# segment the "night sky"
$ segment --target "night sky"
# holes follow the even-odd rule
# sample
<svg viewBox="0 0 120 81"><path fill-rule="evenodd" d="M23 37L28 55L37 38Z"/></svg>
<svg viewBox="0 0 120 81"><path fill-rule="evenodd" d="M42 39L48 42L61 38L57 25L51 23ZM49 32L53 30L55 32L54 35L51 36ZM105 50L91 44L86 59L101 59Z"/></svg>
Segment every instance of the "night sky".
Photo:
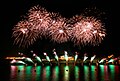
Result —
<svg viewBox="0 0 120 81"><path fill-rule="evenodd" d="M17 52L22 52L28 55L30 50L34 50L36 53L41 54L44 52L50 53L54 47L55 48L56 48L60 55L61 54L62 56L63 51L66 50L72 55L73 52L76 51L81 52L79 53L83 54L86 52L92 55L93 54L95 54L99 56L104 55L116 54L114 55L118 56L120 53L120 46L119 21L118 10L119 12L119 4L113 0L73 0L33 0L11 0L11 2L8 2L5 0L2 3L1 1L2 7L1 5L2 20L1 24L2 24L0 28L1 28L1 38L0 51L0 56L11 56L17 54ZM11 38L12 34L12 28L21 20L21 16L27 15L26 14L31 7L35 6L38 5L39 5L43 7L49 11L49 12L53 12L60 13L63 17L70 18L77 14L80 14L85 12L83 11L87 8L90 8L95 7L99 10L98 13L100 12L104 12L106 14L102 14L102 16L100 17L102 21L105 25L106 31L107 34L105 38L99 46L94 46L96 47L91 46L79 47L74 47L72 43L66 42L68 43L59 44L51 42L48 40L39 40L34 43L34 45L32 45L28 48L21 48L16 45L13 45L13 39Z"/></svg>

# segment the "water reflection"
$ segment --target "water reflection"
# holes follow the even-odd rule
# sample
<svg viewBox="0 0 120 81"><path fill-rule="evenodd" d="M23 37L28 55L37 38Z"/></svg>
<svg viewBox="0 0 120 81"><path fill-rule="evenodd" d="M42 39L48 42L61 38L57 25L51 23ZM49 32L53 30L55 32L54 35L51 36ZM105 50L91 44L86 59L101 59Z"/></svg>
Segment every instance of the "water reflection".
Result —
<svg viewBox="0 0 120 81"><path fill-rule="evenodd" d="M42 78L41 76L42 80L43 81L49 81L50 77L50 72L51 74L50 67L51 66L47 66L43 67L43 69Z"/></svg>
<svg viewBox="0 0 120 81"><path fill-rule="evenodd" d="M109 65L110 75L110 77L111 81L117 81L119 79L120 81L120 67L116 65L117 66L113 65Z"/></svg>
<svg viewBox="0 0 120 81"><path fill-rule="evenodd" d="M15 80L17 77L17 70L18 70L17 66L11 66L11 72L10 77L10 81L15 81Z"/></svg>
<svg viewBox="0 0 120 81"><path fill-rule="evenodd" d="M115 80L115 81L119 81L120 79L120 66L117 65L113 67L115 67L115 78L114 76Z"/></svg>
<svg viewBox="0 0 120 81"><path fill-rule="evenodd" d="M44 66L26 66L22 65L24 66L10 66L11 70L10 77L10 81L32 81L30 80L35 81L69 81L74 79L74 81L119 81L120 79L120 66L116 65L97 65L99 66L93 65L89 65L77 66L73 66L67 65L69 66L64 65L56 66L58 65L54 66L48 66L50 65Z"/></svg>
<svg viewBox="0 0 120 81"><path fill-rule="evenodd" d="M85 65L84 66L84 79L85 81L89 81L90 79L89 66Z"/></svg>
<svg viewBox="0 0 120 81"><path fill-rule="evenodd" d="M93 65L91 65L91 71L90 69L91 76L91 80L94 81L98 81L97 76L98 78L98 70L97 66Z"/></svg>
<svg viewBox="0 0 120 81"><path fill-rule="evenodd" d="M55 66L54 68L53 66L52 73L52 81L58 81L59 79L59 66Z"/></svg>
<svg viewBox="0 0 120 81"><path fill-rule="evenodd" d="M75 65L74 70L75 81L79 81L80 80L79 77L80 76L79 73L79 68L80 67L76 66Z"/></svg>
<svg viewBox="0 0 120 81"><path fill-rule="evenodd" d="M34 80L34 77L33 78L32 75L34 76L34 75L35 73L31 70L33 69L32 66L28 66L26 67L25 76L25 80ZM22 77L22 76L21 75L21 77ZM23 79L24 81L24 78Z"/></svg>
<svg viewBox="0 0 120 81"><path fill-rule="evenodd" d="M101 77L100 75L101 79L100 77L101 81L119 81L120 79L120 77L117 76L120 76L120 73L118 73L119 71L119 66L115 65L100 65L100 69Z"/></svg>
<svg viewBox="0 0 120 81"><path fill-rule="evenodd" d="M36 71L35 76L35 80L37 81L41 81L41 68L43 67L39 66L36 66L35 70L36 68L35 73Z"/></svg>
<svg viewBox="0 0 120 81"><path fill-rule="evenodd" d="M17 81L22 81L22 77L23 79L25 77L25 73L24 70L25 70L24 66L19 66L16 68L18 68Z"/></svg>
<svg viewBox="0 0 120 81"><path fill-rule="evenodd" d="M64 80L62 81L69 81L69 66L65 66L64 69Z"/></svg>

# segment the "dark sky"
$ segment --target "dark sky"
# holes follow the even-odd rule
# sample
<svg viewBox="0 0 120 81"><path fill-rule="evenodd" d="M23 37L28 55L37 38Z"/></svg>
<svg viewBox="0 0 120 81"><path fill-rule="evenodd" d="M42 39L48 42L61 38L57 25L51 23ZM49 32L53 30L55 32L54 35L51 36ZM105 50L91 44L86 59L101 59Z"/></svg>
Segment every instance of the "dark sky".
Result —
<svg viewBox="0 0 120 81"><path fill-rule="evenodd" d="M10 56L15 54L20 51L21 52L27 53L26 51L33 49L36 52L40 54L41 53L44 51L50 51L54 48L57 48L62 55L62 53L63 50L68 50L70 53L77 50L78 51L83 53L86 52L94 53L100 55L104 55L115 54L117 57L120 53L120 47L119 24L119 4L114 0L15 0L11 0L11 2L7 2L7 0L3 0L5 1L1 2L2 5L1 6L2 20L1 24L1 38L0 51L0 56L4 56L8 55ZM63 16L67 18L69 18L77 14L80 14L84 12L85 8L90 8L95 7L102 12L106 12L101 17L102 20L105 25L107 35L106 36L102 43L101 42L100 46L94 46L96 47L90 46L82 47L81 49L78 47L73 47L72 44L68 43L60 44L55 44L52 42L47 41L49 40L40 40L40 41L36 43L28 49L26 48L19 48L18 46L14 46L13 44L13 40L11 39L12 33L12 28L21 20L21 16L25 15L31 7L35 6L38 5L39 5L51 12L57 12L61 14ZM94 14L94 11L93 12Z"/></svg>

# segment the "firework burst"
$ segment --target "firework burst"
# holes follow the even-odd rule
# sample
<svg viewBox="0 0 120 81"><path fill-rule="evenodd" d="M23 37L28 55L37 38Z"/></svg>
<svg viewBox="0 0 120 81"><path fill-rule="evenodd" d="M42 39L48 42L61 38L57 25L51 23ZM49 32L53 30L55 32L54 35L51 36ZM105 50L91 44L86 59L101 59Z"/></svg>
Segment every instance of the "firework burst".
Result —
<svg viewBox="0 0 120 81"><path fill-rule="evenodd" d="M13 33L12 37L13 37L15 38L14 43L15 44L20 44L18 45L24 47L27 46L27 47L35 42L38 38L42 38L42 36L46 36L49 28L50 22L51 21L49 15L49 13L43 8L39 6L34 6L36 7L33 7L29 10L28 17L24 17L27 18L17 23L13 29Z"/></svg>
<svg viewBox="0 0 120 81"><path fill-rule="evenodd" d="M18 24L13 28L13 32L12 37L14 37L15 38L14 43L15 44L20 44L18 45L23 47L25 46L28 46L34 43L34 40L35 42L38 37L39 37L38 32L36 29L30 28L32 27L32 23L29 22L25 20L23 21L18 22Z"/></svg>
<svg viewBox="0 0 120 81"><path fill-rule="evenodd" d="M70 34L69 36L69 30L68 30L66 22L66 18L63 18L59 15L55 13L52 13L53 16L51 17L53 21L52 22L51 26L50 27L50 33L49 31L51 39L51 40L55 42L60 43L67 42L69 39Z"/></svg>
<svg viewBox="0 0 120 81"><path fill-rule="evenodd" d="M106 35L106 31L102 22L98 19L92 16L79 15L73 16L73 18L67 19L61 16L60 14L56 13L51 13L49 12L45 9L39 6L33 6L28 12L26 19L21 21L17 23L13 29L13 33L12 37L15 37L14 44L18 44L23 47L27 46L27 47L32 44L38 39L43 37L50 38L50 40L58 43L62 43L70 41L74 42L74 44L79 46L84 45L82 46L89 44L95 46L95 45L99 45L102 41Z"/></svg>
<svg viewBox="0 0 120 81"><path fill-rule="evenodd" d="M51 21L50 14L51 13L47 12L47 10L39 6L35 6L33 7L29 10L28 17L28 21L32 22L33 24L33 28L37 29L39 31L39 35L45 36L49 34L47 33L51 24L50 25Z"/></svg>
<svg viewBox="0 0 120 81"><path fill-rule="evenodd" d="M100 42L101 44L101 42L105 36L106 35L105 31L106 31L103 25L100 20L95 19L97 18L91 17L81 17L83 18L79 17L81 18L77 17L79 18L77 22L77 24L76 22L73 26L73 31L72 29L73 35L73 39L72 39L76 45L82 45L80 44L84 45L88 44L95 45L99 45Z"/></svg>

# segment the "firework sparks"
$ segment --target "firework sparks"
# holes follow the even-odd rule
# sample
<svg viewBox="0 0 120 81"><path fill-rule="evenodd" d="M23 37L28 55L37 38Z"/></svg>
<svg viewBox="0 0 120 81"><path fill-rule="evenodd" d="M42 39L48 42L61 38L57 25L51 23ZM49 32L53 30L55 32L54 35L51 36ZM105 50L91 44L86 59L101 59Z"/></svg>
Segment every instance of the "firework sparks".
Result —
<svg viewBox="0 0 120 81"><path fill-rule="evenodd" d="M47 33L51 24L50 25L51 21L50 14L51 13L47 12L47 10L39 6L35 6L33 7L29 10L28 19L30 22L34 23L33 28L36 28L39 32L40 35L45 36L49 34L50 33Z"/></svg>
<svg viewBox="0 0 120 81"><path fill-rule="evenodd" d="M39 36L38 35L38 31L35 29L33 29L31 28L32 24L25 20L23 21L18 22L18 23L13 29L13 33L12 37L14 37L15 38L14 43L15 44L19 44L19 46L25 47L23 46L28 46L34 43L34 41L36 41Z"/></svg>
<svg viewBox="0 0 120 81"><path fill-rule="evenodd" d="M50 26L50 36L52 41L58 42L57 43L63 43L63 42L67 42L69 40L69 30L67 29L67 24L65 23L66 19L61 17L61 16L57 16L57 17L55 17L55 19L53 19L52 25ZM55 16L56 14L53 14L53 16ZM53 18L54 18L54 17Z"/></svg>
<svg viewBox="0 0 120 81"><path fill-rule="evenodd" d="M93 17L84 17L80 19L79 20L79 21L73 25L73 31L72 29L73 35L73 40L76 45L80 45L80 44L84 45L89 44L95 45L99 45L103 39L103 36L104 38L106 34L105 31L104 27L100 21L101 20L98 20Z"/></svg>
<svg viewBox="0 0 120 81"><path fill-rule="evenodd" d="M81 15L80 16L78 15L74 16L73 18L67 19L61 16L60 14L56 13L50 13L45 9L39 6L33 6L29 11L27 19L19 22L17 24L13 29L13 37L15 38L14 42L15 44L19 44L19 46L23 46L23 47L27 46L27 47L35 42L38 38L42 38L43 36L50 39L51 40L58 43L62 43L70 41L74 42L75 45L84 45L82 46L89 44L95 46L95 45L99 45L102 41L103 39L106 35L105 31L106 31L103 25L100 20L99 20L92 16L88 17Z"/></svg>
<svg viewBox="0 0 120 81"><path fill-rule="evenodd" d="M27 47L35 42L38 38L43 38L41 37L47 35L47 33L46 33L49 28L47 27L49 27L50 17L48 17L49 14L45 9L38 6L34 6L36 7L32 7L29 11L27 19L19 22L17 24L13 29L13 37L15 37L14 43L16 44L20 44L18 45L24 47L27 46Z"/></svg>

